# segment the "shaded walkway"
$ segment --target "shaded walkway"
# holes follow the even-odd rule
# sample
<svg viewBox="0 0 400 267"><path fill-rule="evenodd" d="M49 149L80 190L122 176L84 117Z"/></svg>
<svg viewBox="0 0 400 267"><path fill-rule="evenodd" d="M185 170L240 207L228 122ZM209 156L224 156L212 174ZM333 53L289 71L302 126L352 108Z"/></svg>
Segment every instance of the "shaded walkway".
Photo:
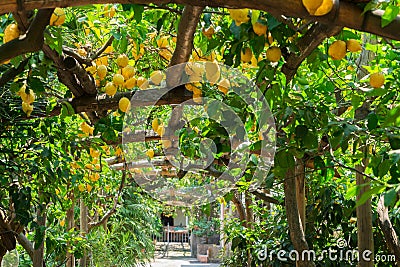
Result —
<svg viewBox="0 0 400 267"><path fill-rule="evenodd" d="M172 257L157 259L149 265L151 266L149 267L217 267L221 266L219 264L211 263L199 263L196 258L184 257L179 256L177 257Z"/></svg>

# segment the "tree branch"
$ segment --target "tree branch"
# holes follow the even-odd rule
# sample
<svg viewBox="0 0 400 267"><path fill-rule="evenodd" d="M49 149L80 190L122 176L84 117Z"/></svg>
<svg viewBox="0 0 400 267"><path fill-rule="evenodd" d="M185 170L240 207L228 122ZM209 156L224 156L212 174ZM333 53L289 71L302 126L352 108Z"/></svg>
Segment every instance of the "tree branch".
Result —
<svg viewBox="0 0 400 267"><path fill-rule="evenodd" d="M284 205L284 203L274 198L270 195L268 195L259 191L260 190L258 190L250 192L258 198L268 203L270 203L278 205Z"/></svg>
<svg viewBox="0 0 400 267"><path fill-rule="evenodd" d="M47 25L49 24L50 18L53 12L53 9L40 9L37 13L28 30L26 35L19 38L15 39L0 46L0 63L4 62L19 55L38 51L42 48L44 41L44 31Z"/></svg>
<svg viewBox="0 0 400 267"><path fill-rule="evenodd" d="M33 259L34 249L32 242L22 233L21 232L18 236L17 234L17 240L19 244L23 247L28 254L31 260Z"/></svg>
<svg viewBox="0 0 400 267"><path fill-rule="evenodd" d="M377 208L378 218L378 222L381 229L384 235L385 241L390 252L394 254L396 259L397 265L398 266L400 266L400 247L399 240L396 233L395 229L394 229L389 217L388 209L389 208L384 205L384 195L382 195L379 200Z"/></svg>
<svg viewBox="0 0 400 267"><path fill-rule="evenodd" d="M18 66L17 68L12 67L5 72L3 74L0 78L0 87L2 87L17 76L19 74L24 71L25 67L29 61L29 59L24 59Z"/></svg>
<svg viewBox="0 0 400 267"><path fill-rule="evenodd" d="M368 12L363 15L363 8L354 3L341 1L336 15L328 14L329 15L315 17L310 15L299 0L271 0L267 1L263 0L253 0L249 1L233 0L197 0L196 5L201 6L235 8L246 8L260 10L273 13L278 13L287 17L296 17L349 28L366 32L396 40L400 40L400 16L397 16L394 21L384 28L381 27L381 18L383 11ZM71 6L82 6L95 3L98 4L108 4L111 0L28 0L23 0L24 9L31 10L42 8L49 8ZM153 4L159 5L164 4L174 4L193 5L193 0L115 0L110 2L118 3ZM0 14L18 11L18 6L16 0L2 0L0 3Z"/></svg>
<svg viewBox="0 0 400 267"><path fill-rule="evenodd" d="M286 81L289 82L293 78L296 73L298 68L305 59L323 42L326 38L334 35L338 33L343 28L339 26L320 24L322 23L317 23L312 26L302 38L298 41L297 45L300 51L298 55L295 53L291 53L287 59L285 64L283 65L282 70L286 77Z"/></svg>
<svg viewBox="0 0 400 267"><path fill-rule="evenodd" d="M194 35L202 13L204 7L202 7L187 5L185 7L179 23L177 37L176 47L170 62L169 66L172 66L188 62L193 49L193 45ZM179 84L181 76L181 71L183 71L184 65L179 72L175 67L172 73L167 72L167 82L168 86L174 87L175 85Z"/></svg>

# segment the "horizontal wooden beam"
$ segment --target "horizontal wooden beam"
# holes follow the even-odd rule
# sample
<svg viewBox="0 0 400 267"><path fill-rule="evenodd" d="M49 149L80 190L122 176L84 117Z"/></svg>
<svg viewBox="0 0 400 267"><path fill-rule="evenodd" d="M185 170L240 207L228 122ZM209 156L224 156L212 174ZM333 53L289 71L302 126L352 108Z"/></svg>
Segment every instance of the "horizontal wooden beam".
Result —
<svg viewBox="0 0 400 267"><path fill-rule="evenodd" d="M328 15L316 17L309 14L302 4L301 0L267 0L249 0L245 1L239 0L197 0L195 4L199 6L224 7L229 8L247 8L261 10L290 17L296 17L316 21L320 21L329 25L334 25L346 27L357 30L371 33L380 36L396 40L400 40L400 16L387 26L382 29L381 22L382 11L372 12L368 12L363 15L363 9L355 3L347 2L341 0L337 12L332 12ZM2 0L0 3L0 14L11 12L15 12L20 8L28 10L48 8L61 7L82 6L92 4L123 3L128 4L171 4L173 3L187 5L194 5L193 0L23 0L19 1L15 0ZM17 5L20 1L20 6Z"/></svg>

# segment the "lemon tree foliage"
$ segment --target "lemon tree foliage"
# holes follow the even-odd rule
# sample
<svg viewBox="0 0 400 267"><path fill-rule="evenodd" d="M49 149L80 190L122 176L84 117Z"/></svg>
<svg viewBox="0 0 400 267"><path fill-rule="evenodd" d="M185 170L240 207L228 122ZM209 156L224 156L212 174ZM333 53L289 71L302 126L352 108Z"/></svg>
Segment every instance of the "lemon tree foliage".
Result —
<svg viewBox="0 0 400 267"><path fill-rule="evenodd" d="M306 37L313 23L303 19L278 17L258 10L206 8L196 29L190 67L184 70L192 79L184 88L193 94L193 102L202 103L201 97L213 98L228 104L244 123L254 152L243 176L237 184L237 194L246 195L252 205L245 205L246 212L254 216L245 223L237 218L227 218L223 230L233 253L227 253L222 261L225 266L245 266L251 257L253 266L261 264L279 266L284 263L275 256L260 261L256 253L265 247L289 252L293 249L284 208L284 184L287 171L300 163L305 166L306 186L306 239L311 249L318 251L335 244L338 237L346 238L351 248L357 247L355 206L361 204L371 197L375 207L379 194L383 195L394 229L399 228L400 143L398 89L399 85L400 43L345 28L316 47L298 68L292 80L283 70L291 57L300 55L299 41ZM160 224L157 214L161 212L162 205L149 197L137 186L133 178L141 173L141 169L118 170L117 165L126 159L120 143L121 134L131 134L130 128L123 128L124 115L131 109L130 99L120 94L160 85L165 77L161 71L168 66L176 49L178 25L183 6L173 4L165 6L124 4L55 8L45 33L45 50L16 57L0 66L1 77L0 120L1 219L16 233L27 237L27 243L18 245L21 266L32 266L29 254L43 243L46 266L58 266L72 260L86 259L87 266L133 266L150 260L154 252L153 235L159 231ZM278 204L267 205L248 190L257 162L263 133L244 101L233 92L233 82L221 76L217 61L235 67L260 87L274 115L277 131L277 151L272 169L261 186L264 191L269 191ZM215 167L217 171L225 171L231 148L227 131L212 119L199 118L185 122L188 126L179 133L179 146L184 156L195 159L202 157L201 140L208 137L216 143L215 159L222 164ZM115 106L97 111L89 108L79 113L72 106L83 96L75 95L64 69L60 67L59 55L72 57L88 76L89 84L94 85L97 101L118 99ZM171 106L154 107L149 120L139 122L159 137L165 136ZM367 11L383 7L382 26L388 25L399 12L398 1L372 1L362 7ZM22 29L10 13L0 17L3 44L20 37ZM364 158L369 160L364 174L371 178L371 189L357 201L355 196L360 189L355 180L355 168ZM332 1L302 0L303 5L312 16L324 16L334 8ZM149 159L163 155L163 149L174 145L170 140L148 141L145 153ZM375 254L389 254L383 235L374 224ZM339 263L327 260L315 263L319 266L352 266L350 261ZM161 174L174 180L179 175L166 166ZM230 192L220 202L234 206L235 194ZM196 186L208 181L181 179L183 185ZM206 106L206 113L215 114L219 112L216 106ZM206 76L210 83L196 83L201 75ZM207 61L203 69L193 61ZM368 151L359 150L368 143ZM5 74L13 76L4 82ZM390 262L379 266L391 266ZM246 134L238 130L237 135Z"/></svg>

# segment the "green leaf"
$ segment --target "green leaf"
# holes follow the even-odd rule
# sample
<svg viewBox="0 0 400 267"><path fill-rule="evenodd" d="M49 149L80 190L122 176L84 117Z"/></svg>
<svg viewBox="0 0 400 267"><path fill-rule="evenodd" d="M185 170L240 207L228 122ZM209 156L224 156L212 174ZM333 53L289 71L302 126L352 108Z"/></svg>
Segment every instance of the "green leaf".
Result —
<svg viewBox="0 0 400 267"><path fill-rule="evenodd" d="M395 189L392 189L384 193L384 204L386 207L390 206L394 203L397 198L397 193Z"/></svg>
<svg viewBox="0 0 400 267"><path fill-rule="evenodd" d="M356 207L357 207L364 204L367 200L371 198L372 196L380 194L386 187L387 186L380 185L382 186L377 186L363 193L362 195L356 203Z"/></svg>
<svg viewBox="0 0 400 267"><path fill-rule="evenodd" d="M134 4L133 3L132 7L134 11L134 17L137 23L140 23L141 19L142 21L142 17L144 10L144 5Z"/></svg>
<svg viewBox="0 0 400 267"><path fill-rule="evenodd" d="M309 149L316 149L318 146L318 136L312 132L310 131L308 131L307 134L303 140L304 144L305 147Z"/></svg>
<svg viewBox="0 0 400 267"><path fill-rule="evenodd" d="M378 118L376 114L377 113L371 112L373 113L368 114L367 119L367 126L369 130L373 130L377 128L378 124Z"/></svg>
<svg viewBox="0 0 400 267"><path fill-rule="evenodd" d="M308 132L308 127L304 125L298 125L297 127L296 125L295 132L296 138L298 138L302 139L306 138L306 136Z"/></svg>
<svg viewBox="0 0 400 267"><path fill-rule="evenodd" d="M399 6L392 5L388 5L385 10L384 14L382 15L381 26L384 27L391 23L397 16L399 14L400 8Z"/></svg>
<svg viewBox="0 0 400 267"><path fill-rule="evenodd" d="M33 91L38 93L42 92L46 91L45 90L44 86L42 82L39 78L35 77L29 77L27 81L28 85L32 88Z"/></svg>
<svg viewBox="0 0 400 267"><path fill-rule="evenodd" d="M286 150L280 150L275 156L275 162L276 166L278 166L282 168L291 168L295 166L295 161L293 155Z"/></svg>

